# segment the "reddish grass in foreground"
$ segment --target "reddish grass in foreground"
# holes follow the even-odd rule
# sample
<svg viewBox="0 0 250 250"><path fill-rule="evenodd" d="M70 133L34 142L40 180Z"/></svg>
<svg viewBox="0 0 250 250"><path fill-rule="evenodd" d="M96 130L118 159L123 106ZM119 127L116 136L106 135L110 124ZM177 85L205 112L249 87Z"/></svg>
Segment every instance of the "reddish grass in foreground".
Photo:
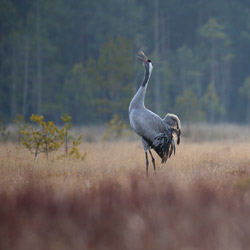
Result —
<svg viewBox="0 0 250 250"><path fill-rule="evenodd" d="M127 187L123 186L112 180L101 183L97 189L92 188L82 193L77 193L60 195L48 188L41 189L38 185L33 184L19 189L9 194L0 191L0 249L89 249L165 249L221 249L250 249L250 192L246 189L229 188L217 189L208 184L195 183L185 188L172 184L166 180L148 179L141 180L137 177L133 177Z"/></svg>

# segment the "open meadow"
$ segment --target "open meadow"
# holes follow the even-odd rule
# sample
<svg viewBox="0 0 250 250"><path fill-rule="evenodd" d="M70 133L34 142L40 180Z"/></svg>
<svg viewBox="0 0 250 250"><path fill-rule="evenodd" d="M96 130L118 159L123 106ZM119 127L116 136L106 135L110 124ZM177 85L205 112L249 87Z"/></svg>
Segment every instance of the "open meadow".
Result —
<svg viewBox="0 0 250 250"><path fill-rule="evenodd" d="M21 146L13 143L0 144L0 249L141 249L250 249L250 142L247 132L243 130L245 136L235 138L229 131L230 137L217 140L210 138L204 139L201 132L199 137L184 138L177 148L176 155L170 158L166 164L161 164L160 159L155 154L157 173L155 177L151 162L149 166L149 177L145 177L145 156L139 140L129 139L107 142L95 140L81 144L80 151L87 153L86 160L58 159L60 152L51 154L48 160L40 154L37 159ZM227 129L222 129L226 134Z"/></svg>
<svg viewBox="0 0 250 250"><path fill-rule="evenodd" d="M76 0L72 1L62 0L51 1L33 0L0 0L0 215L0 250L250 250L250 18L250 0L221 0L217 1L187 0L148 1L136 0ZM153 151L144 152L150 145Z"/></svg>

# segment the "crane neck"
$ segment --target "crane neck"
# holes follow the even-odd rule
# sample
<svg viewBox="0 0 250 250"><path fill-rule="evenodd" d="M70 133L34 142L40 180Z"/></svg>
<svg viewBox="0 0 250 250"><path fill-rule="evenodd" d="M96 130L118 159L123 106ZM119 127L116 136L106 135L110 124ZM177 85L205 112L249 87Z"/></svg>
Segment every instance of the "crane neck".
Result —
<svg viewBox="0 0 250 250"><path fill-rule="evenodd" d="M135 95L132 100L129 107L129 111L133 108L145 108L144 103L144 101L146 93L147 87L150 77L151 74L149 70L147 69L146 69L143 82L142 83L140 87Z"/></svg>
<svg viewBox="0 0 250 250"><path fill-rule="evenodd" d="M142 87L146 87L148 82L149 82L150 77L151 73L150 73L149 69L145 69L144 79L141 85Z"/></svg>

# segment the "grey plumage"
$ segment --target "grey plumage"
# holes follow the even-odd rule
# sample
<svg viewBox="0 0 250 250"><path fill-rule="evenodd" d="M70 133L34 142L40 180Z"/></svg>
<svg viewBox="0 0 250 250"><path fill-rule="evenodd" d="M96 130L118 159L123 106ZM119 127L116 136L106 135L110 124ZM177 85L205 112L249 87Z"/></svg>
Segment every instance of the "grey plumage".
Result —
<svg viewBox="0 0 250 250"><path fill-rule="evenodd" d="M154 169L155 171L155 161L152 154L150 149L154 149L154 151L162 158L162 163L166 162L169 157L171 157L173 151L175 155L175 142L173 137L177 135L177 144L181 143L180 142L181 128L181 124L179 118L175 115L171 114L167 114L164 119L161 118L156 114L146 108L144 104L144 100L147 88L148 83L153 69L153 62L149 59L142 53L142 57L138 57L143 61L145 72L144 79L140 87L135 95L131 101L129 107L129 118L132 129L141 137L142 144L145 152L146 160L146 173L148 176L148 158L147 151L149 151L152 159Z"/></svg>

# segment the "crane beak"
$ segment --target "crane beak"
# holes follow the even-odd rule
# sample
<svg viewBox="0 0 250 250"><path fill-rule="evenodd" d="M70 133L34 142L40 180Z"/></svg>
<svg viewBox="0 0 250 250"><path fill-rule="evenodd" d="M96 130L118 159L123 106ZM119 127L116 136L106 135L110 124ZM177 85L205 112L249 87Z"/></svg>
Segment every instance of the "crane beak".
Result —
<svg viewBox="0 0 250 250"><path fill-rule="evenodd" d="M136 56L141 60L142 60L144 64L146 63L145 59L139 56Z"/></svg>

